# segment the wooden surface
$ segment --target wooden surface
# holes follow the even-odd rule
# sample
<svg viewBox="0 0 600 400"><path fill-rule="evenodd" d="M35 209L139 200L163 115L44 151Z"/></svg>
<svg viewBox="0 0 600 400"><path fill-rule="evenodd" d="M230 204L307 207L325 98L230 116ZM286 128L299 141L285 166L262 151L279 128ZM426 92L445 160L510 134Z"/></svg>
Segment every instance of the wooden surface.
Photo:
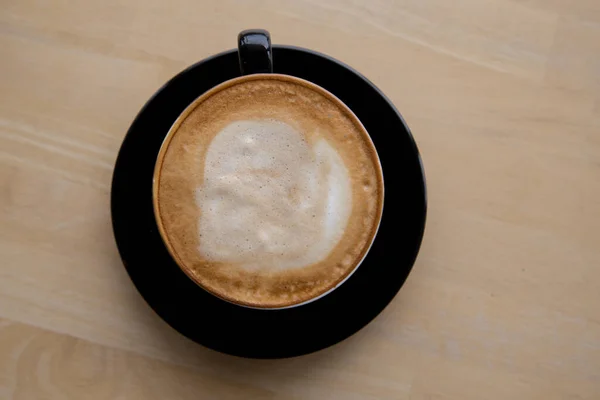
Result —
<svg viewBox="0 0 600 400"><path fill-rule="evenodd" d="M174 1L142 0L69 1L0 0L0 398L22 399L415 399L600 399L600 3L596 0L430 0ZM393 100L411 127L422 152L429 185L429 217L423 247L412 274L398 296L374 322L347 341L316 354L284 361L253 361L224 356L198 346L173 331L152 312L133 287L120 262L110 229L109 194L113 163L130 122L151 94L173 75L195 61L234 46L237 32L250 26L270 29L275 43L295 44L327 53L361 70Z"/></svg>

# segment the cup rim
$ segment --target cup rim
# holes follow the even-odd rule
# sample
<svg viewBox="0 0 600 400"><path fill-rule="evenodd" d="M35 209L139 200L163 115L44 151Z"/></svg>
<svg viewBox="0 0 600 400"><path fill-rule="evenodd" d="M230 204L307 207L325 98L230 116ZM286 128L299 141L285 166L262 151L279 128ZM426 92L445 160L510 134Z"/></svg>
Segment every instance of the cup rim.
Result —
<svg viewBox="0 0 600 400"><path fill-rule="evenodd" d="M251 309L262 310L280 310L293 308L308 304L322 298L331 293L349 279L361 265L368 254L375 240L381 224L385 197L385 184L381 162L376 148L369 133L355 113L340 99L326 89L308 80L291 75L276 73L257 73L237 77L227 80L216 85L201 94L188 105L175 120L169 129L162 142L154 165L152 183L152 200L154 217L161 239L169 254L181 271L199 287L214 296L231 304ZM336 103L360 130L372 151L376 165L378 182L381 189L380 199L378 203L377 224L372 230L372 234L358 262L339 279L330 285L327 289L315 296L299 302L293 302L283 305L260 305L236 301L203 285L190 268L186 266L174 249L164 227L160 214L160 208L158 200L159 182L165 155L171 141L180 125L197 106L211 96L229 87L245 81L260 80L262 79L282 80L295 82L317 92Z"/></svg>

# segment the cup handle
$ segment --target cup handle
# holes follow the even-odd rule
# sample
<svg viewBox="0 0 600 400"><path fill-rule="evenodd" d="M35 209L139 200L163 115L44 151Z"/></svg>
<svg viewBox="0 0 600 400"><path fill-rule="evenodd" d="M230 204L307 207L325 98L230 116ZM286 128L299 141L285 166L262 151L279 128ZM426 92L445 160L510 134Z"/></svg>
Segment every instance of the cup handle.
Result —
<svg viewBox="0 0 600 400"><path fill-rule="evenodd" d="M273 67L271 40L270 35L268 31L259 29L253 29L240 32L238 36L238 54L241 74L244 75L259 73L273 73Z"/></svg>

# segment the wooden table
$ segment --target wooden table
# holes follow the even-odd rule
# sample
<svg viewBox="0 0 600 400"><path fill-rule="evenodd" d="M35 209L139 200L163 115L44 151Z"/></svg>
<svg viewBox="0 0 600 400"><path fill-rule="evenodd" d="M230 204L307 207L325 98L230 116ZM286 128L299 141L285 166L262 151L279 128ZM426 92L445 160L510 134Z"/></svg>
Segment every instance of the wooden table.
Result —
<svg viewBox="0 0 600 400"><path fill-rule="evenodd" d="M177 1L142 0L67 1L2 0L0 14L0 398L28 399L419 399L600 399L600 2L593 0L430 0ZM191 63L234 46L237 32L248 27L269 28L275 43L294 44L327 53L359 69L393 100L411 127L422 152L429 186L429 217L423 246L414 270L398 296L373 323L343 343L312 355L281 361L245 360L214 353L181 337L156 316L137 293L122 266L112 237L109 202L112 168L125 131L142 105L165 81Z"/></svg>

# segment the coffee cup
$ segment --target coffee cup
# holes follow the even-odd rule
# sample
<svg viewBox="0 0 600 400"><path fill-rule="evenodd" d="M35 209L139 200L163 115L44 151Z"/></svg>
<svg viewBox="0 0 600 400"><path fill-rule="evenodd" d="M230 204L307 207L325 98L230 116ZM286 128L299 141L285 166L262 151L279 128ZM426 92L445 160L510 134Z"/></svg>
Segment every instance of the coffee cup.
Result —
<svg viewBox="0 0 600 400"><path fill-rule="evenodd" d="M320 86L297 77L274 73L270 37L267 31L253 30L240 33L237 41L241 76L219 84L201 95L188 106L170 128L159 151L154 171L153 192L154 213L161 237L169 253L184 273L203 289L224 300L245 307L268 309L296 307L316 300L335 290L359 268L376 235L382 214L384 189L382 169L376 150L367 131L351 110L338 98Z"/></svg>

